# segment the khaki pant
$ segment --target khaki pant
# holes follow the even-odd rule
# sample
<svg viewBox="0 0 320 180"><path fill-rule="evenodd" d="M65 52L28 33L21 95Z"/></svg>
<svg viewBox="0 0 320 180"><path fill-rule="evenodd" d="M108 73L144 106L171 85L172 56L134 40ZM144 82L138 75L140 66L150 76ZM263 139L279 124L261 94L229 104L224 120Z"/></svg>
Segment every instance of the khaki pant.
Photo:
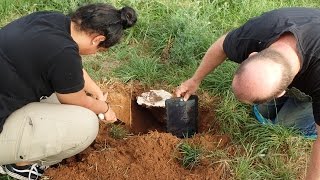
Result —
<svg viewBox="0 0 320 180"><path fill-rule="evenodd" d="M99 127L98 119L95 113L85 108L78 106L60 104L55 95L55 94L44 101L31 103L12 113L7 119L4 125L3 130L0 135L0 165L10 164L20 162L36 162L42 165L52 165L57 163L64 159L72 156L84 150L93 142L97 135Z"/></svg>

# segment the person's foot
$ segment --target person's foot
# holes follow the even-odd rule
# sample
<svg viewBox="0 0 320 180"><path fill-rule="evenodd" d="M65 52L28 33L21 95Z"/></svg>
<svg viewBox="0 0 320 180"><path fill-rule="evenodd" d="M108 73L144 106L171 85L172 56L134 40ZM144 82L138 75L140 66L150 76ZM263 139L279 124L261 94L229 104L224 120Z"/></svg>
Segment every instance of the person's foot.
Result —
<svg viewBox="0 0 320 180"><path fill-rule="evenodd" d="M43 168L37 164L28 165L24 166L17 166L14 164L4 165L4 169L7 174L8 175L14 178L21 180L35 180L40 179L42 175L44 172L45 168Z"/></svg>

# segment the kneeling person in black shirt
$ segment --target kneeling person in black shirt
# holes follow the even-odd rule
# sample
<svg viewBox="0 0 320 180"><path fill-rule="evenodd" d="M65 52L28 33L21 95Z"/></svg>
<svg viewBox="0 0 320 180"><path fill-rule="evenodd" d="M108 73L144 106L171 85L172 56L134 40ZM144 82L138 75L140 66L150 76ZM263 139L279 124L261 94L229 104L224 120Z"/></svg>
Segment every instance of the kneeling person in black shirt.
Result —
<svg viewBox="0 0 320 180"><path fill-rule="evenodd" d="M137 19L135 11L129 7L124 7L119 10L108 4L90 4L79 8L69 16L56 12L36 12L11 22L0 30L0 150L0 173L7 174L18 179L38 179L46 167L59 162L82 151L92 143L98 133L99 121L96 115L102 113L104 117L103 121L111 123L117 120L115 113L106 102L106 97L101 90L82 67L81 55L95 54L99 51L103 51L119 42L124 30L134 25ZM44 96L49 98L39 102ZM87 96L88 92L93 96Z"/></svg>
<svg viewBox="0 0 320 180"><path fill-rule="evenodd" d="M258 17L253 18L240 27L222 36L209 48L200 65L192 77L184 82L177 88L176 93L178 97L183 96L185 100L187 99L194 93L205 76L217 67L227 58L240 64L233 79L232 88L235 95L240 101L254 105L254 112L258 120L262 123L274 123L281 124L288 127L294 127L307 137L313 137L317 138L314 144L307 179L317 178L320 177L320 141L316 134L320 132L319 126L320 124L320 75L320 9L310 8L283 8L264 13Z"/></svg>

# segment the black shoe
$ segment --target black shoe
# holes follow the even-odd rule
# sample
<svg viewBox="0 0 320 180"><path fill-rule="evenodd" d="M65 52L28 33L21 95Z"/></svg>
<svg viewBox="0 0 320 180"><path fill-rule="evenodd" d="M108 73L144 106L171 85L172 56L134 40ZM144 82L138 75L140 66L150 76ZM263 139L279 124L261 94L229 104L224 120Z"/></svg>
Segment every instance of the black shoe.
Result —
<svg viewBox="0 0 320 180"><path fill-rule="evenodd" d="M14 164L4 165L4 169L8 175L14 178L21 180L35 180L40 179L42 175L44 172L45 168L41 167L37 164L28 165L24 166L17 166Z"/></svg>

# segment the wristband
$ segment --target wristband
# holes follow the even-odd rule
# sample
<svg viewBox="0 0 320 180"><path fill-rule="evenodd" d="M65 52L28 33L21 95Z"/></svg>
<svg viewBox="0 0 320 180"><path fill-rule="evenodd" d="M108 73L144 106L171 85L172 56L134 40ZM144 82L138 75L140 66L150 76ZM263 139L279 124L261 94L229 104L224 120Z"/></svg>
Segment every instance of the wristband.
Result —
<svg viewBox="0 0 320 180"><path fill-rule="evenodd" d="M108 108L104 113L100 113L99 112L98 117L100 120L104 120L105 118L105 114L109 111L110 107L108 103L106 101L106 105L107 103Z"/></svg>

